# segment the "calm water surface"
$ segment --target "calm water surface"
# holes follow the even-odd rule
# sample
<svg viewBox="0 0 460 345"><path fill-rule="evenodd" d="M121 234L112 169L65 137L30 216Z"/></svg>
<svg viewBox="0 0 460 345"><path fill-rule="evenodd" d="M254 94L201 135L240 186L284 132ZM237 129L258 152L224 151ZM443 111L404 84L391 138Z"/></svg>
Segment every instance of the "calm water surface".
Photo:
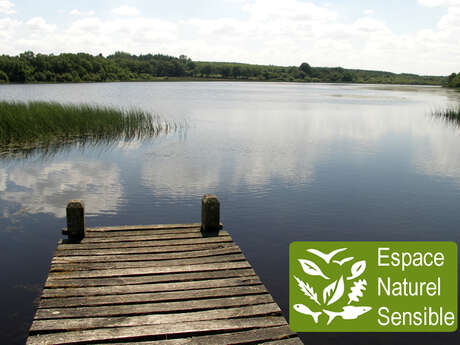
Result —
<svg viewBox="0 0 460 345"><path fill-rule="evenodd" d="M49 85L0 85L0 100L48 100L77 103L81 102L126 107L136 106L174 120L186 120L189 126L186 130L159 137L150 142L117 143L109 147L102 145L84 149L76 147L48 156L35 155L27 159L0 160L0 268L1 280L0 337L3 344L23 344L58 238L65 223L65 207L68 199L83 199L86 204L88 226L105 225L194 222L200 220L200 197L206 193L216 193L220 199L222 220L284 312L288 316L288 247L290 242L304 240L446 240L460 242L460 129L430 116L430 111L460 101L459 93L432 87L265 83L164 82ZM459 332L446 334L303 334L305 344L459 344Z"/></svg>

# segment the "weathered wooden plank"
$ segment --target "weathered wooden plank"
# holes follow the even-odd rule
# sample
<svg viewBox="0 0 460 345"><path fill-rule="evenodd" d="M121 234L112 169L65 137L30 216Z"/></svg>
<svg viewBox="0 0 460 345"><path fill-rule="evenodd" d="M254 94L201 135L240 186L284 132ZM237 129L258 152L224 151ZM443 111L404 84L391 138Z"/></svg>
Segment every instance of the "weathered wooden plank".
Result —
<svg viewBox="0 0 460 345"><path fill-rule="evenodd" d="M52 258L52 263L69 263L76 262L80 263L87 262L115 262L138 261L149 261L158 260L177 259L194 258L230 254L237 254L242 252L239 247L235 245L217 249L211 249L203 251L177 252L164 253L144 254L111 255L97 256L60 256Z"/></svg>
<svg viewBox="0 0 460 345"><path fill-rule="evenodd" d="M203 238L202 234L198 231L194 232L190 232L178 234L156 234L152 231L144 231L144 234L140 235L125 235L113 234L110 236L106 235L102 237L85 237L79 244L92 243L120 242L133 241L158 240L178 239L197 238Z"/></svg>
<svg viewBox="0 0 460 345"><path fill-rule="evenodd" d="M107 235L107 233L101 233L106 235L102 237L86 237L81 240L80 244L92 243L118 242L116 243L131 241L165 240L179 239L196 238L204 238L200 231L191 232L175 234L157 234L153 231L144 231L144 234L140 235L119 235L118 233L112 234ZM229 232L223 230L219 232L219 236L229 236Z"/></svg>
<svg viewBox="0 0 460 345"><path fill-rule="evenodd" d="M164 224L142 225L130 225L112 226L90 227L86 228L86 232L109 231L116 231L137 230L149 230L158 229L156 230L165 229L173 229L200 228L202 223L189 223L187 224Z"/></svg>
<svg viewBox="0 0 460 345"><path fill-rule="evenodd" d="M50 272L47 279L58 279L81 278L109 277L120 276L129 276L153 274L179 273L184 272L189 272L208 271L232 269L245 268L250 268L248 261L236 261L236 262L189 265L174 266L166 267L155 267L133 268L122 269L104 270L78 271L68 272Z"/></svg>
<svg viewBox="0 0 460 345"><path fill-rule="evenodd" d="M32 336L28 338L27 344L41 345L46 344L69 344L81 342L100 341L111 339L121 339L125 338L132 339L138 337L193 333L214 331L241 330L259 327L285 326L286 322L283 317L274 316L262 317L205 321L197 321L176 323L172 330L170 324L164 324L144 326L109 328L90 330L63 332Z"/></svg>
<svg viewBox="0 0 460 345"><path fill-rule="evenodd" d="M228 333L198 336L177 339L148 341L136 342L136 345L203 345L242 344L254 343L274 339L282 339L295 335L288 326L279 326L275 327L261 328L247 331L247 330Z"/></svg>
<svg viewBox="0 0 460 345"><path fill-rule="evenodd" d="M164 229L176 229L197 228L201 228L201 223L190 223L186 224L166 224L144 225L130 225L116 226L94 227L89 227L85 230L89 232L102 231L117 231L136 230L140 230L147 229L145 230L159 229L157 230ZM223 227L222 223L220 223L220 227Z"/></svg>
<svg viewBox="0 0 460 345"><path fill-rule="evenodd" d="M168 282L191 281L206 280L211 279L252 276L256 275L253 269L249 268L250 269L236 269L212 271L179 273L171 274L152 275L142 276L102 278L59 279L55 280L49 279L45 282L45 288L74 287L88 286L86 287L123 285Z"/></svg>
<svg viewBox="0 0 460 345"><path fill-rule="evenodd" d="M66 244L60 243L57 247L56 251L64 250L68 250L77 249L79 250L94 249L102 248L100 249L123 248L145 247L156 246L178 246L194 244L205 244L221 242L233 242L230 236L223 235L214 237L206 238L180 239L166 240L154 240L118 242L98 243L84 243Z"/></svg>
<svg viewBox="0 0 460 345"><path fill-rule="evenodd" d="M50 270L51 272L56 271L69 271L84 270L117 269L124 268L147 267L155 267L170 266L185 265L224 262L228 262L246 260L243 254L230 254L228 255L221 255L198 258L191 258L172 260L142 261L120 262L112 262L94 263L90 262L80 263L52 263Z"/></svg>
<svg viewBox="0 0 460 345"><path fill-rule="evenodd" d="M265 294L221 298L201 299L185 301L149 303L105 306L79 307L37 309L34 320L45 319L75 318L131 315L139 315L163 312L175 312L182 311L215 309L229 307L270 303L274 301L270 294L263 293Z"/></svg>
<svg viewBox="0 0 460 345"><path fill-rule="evenodd" d="M183 234L192 233L197 234L197 233L201 234L200 228L199 227L195 228L185 228L173 229L159 230L155 229L133 230L106 231L90 231L85 233L85 238L105 238L115 236L135 236L149 234L153 234L157 235L168 234L180 235Z"/></svg>
<svg viewBox="0 0 460 345"><path fill-rule="evenodd" d="M208 243L191 245L173 246L157 246L149 247L127 248L99 249L81 250L77 249L71 250L60 250L55 252L55 256L85 256L104 255L127 254L157 253L165 253L186 251L201 250L224 248L234 246L234 242L223 242L219 243Z"/></svg>
<svg viewBox="0 0 460 345"><path fill-rule="evenodd" d="M194 290L165 292L149 293L142 293L118 295L93 296L58 298L44 298L40 300L39 308L60 308L78 306L117 305L118 304L135 303L174 300L190 300L200 298L222 297L247 295L264 293L267 291L263 285L251 285L249 286L241 286L233 287L204 289Z"/></svg>
<svg viewBox="0 0 460 345"><path fill-rule="evenodd" d="M183 282L169 283L142 284L132 285L93 287L63 288L43 289L42 298L53 298L77 296L115 295L116 294L143 293L150 292L173 291L222 287L240 286L261 284L260 279L256 276L252 276L248 277L243 277L207 280ZM185 295L188 292L184 291Z"/></svg>
<svg viewBox="0 0 460 345"><path fill-rule="evenodd" d="M194 321L215 320L244 317L251 317L275 314L280 315L281 311L275 302L267 304L212 310L191 312L160 314L154 314L138 316L106 317L99 317L70 319L48 320L35 320L29 331L40 331L79 330L118 327L127 327L149 325L154 325L183 322Z"/></svg>

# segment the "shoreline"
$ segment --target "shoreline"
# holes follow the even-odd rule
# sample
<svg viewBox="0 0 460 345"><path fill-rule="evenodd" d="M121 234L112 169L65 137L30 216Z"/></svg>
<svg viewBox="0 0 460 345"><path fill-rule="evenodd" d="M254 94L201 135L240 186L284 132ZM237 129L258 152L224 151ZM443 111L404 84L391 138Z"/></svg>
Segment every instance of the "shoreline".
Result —
<svg viewBox="0 0 460 345"><path fill-rule="evenodd" d="M41 82L37 81L20 83L16 82L0 83L0 86L9 85L47 85L70 84L78 84L109 83L129 83L133 82L137 83L142 82L215 82L250 82L273 83L288 83L311 84L326 84L349 85L357 84L360 85L381 85L422 86L441 87L456 90L460 90L460 88L452 88L442 84L416 83L405 83L373 82L359 82L355 81L351 82L346 82L342 81L338 82L324 81L306 81L301 79L297 80L285 80L271 79L267 80L249 79L219 78L183 77L159 77L151 79L118 80L98 81L80 81L58 82Z"/></svg>

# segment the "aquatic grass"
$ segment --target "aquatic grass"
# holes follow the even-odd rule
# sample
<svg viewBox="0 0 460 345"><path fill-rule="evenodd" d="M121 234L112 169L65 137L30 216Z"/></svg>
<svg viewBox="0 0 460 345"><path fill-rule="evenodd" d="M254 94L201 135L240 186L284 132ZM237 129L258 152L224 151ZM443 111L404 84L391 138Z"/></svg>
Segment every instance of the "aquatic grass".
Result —
<svg viewBox="0 0 460 345"><path fill-rule="evenodd" d="M111 107L85 104L64 104L53 102L36 101L32 102L14 102L0 101L0 146L36 146L47 145L51 143L56 144L81 140L113 141L118 140L130 140L154 137L160 133L167 133L178 129L178 124L161 119L158 115L154 115L139 109L130 109L124 110Z"/></svg>
<svg viewBox="0 0 460 345"><path fill-rule="evenodd" d="M38 156L42 159L49 158L60 152L69 151L76 148L82 151L98 147L107 150L117 146L121 142L144 141L154 138L161 134L166 134L187 128L186 121L176 122L166 120L157 115L136 108L123 109L85 104L64 104L53 102L36 101L27 103L23 102L0 101L0 158L8 160L27 159Z"/></svg>
<svg viewBox="0 0 460 345"><path fill-rule="evenodd" d="M433 116L447 120L449 122L453 123L458 126L460 126L460 105L453 105L446 108L442 109L433 110L432 113Z"/></svg>

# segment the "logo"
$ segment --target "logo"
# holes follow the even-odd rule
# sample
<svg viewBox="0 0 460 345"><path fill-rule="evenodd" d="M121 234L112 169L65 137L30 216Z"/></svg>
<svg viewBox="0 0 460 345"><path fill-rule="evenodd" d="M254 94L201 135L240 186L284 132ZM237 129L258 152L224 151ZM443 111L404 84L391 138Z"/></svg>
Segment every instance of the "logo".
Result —
<svg viewBox="0 0 460 345"><path fill-rule="evenodd" d="M332 332L354 332L411 331L448 332L457 330L457 245L453 242L292 242L290 248L290 327L297 332Z"/></svg>

